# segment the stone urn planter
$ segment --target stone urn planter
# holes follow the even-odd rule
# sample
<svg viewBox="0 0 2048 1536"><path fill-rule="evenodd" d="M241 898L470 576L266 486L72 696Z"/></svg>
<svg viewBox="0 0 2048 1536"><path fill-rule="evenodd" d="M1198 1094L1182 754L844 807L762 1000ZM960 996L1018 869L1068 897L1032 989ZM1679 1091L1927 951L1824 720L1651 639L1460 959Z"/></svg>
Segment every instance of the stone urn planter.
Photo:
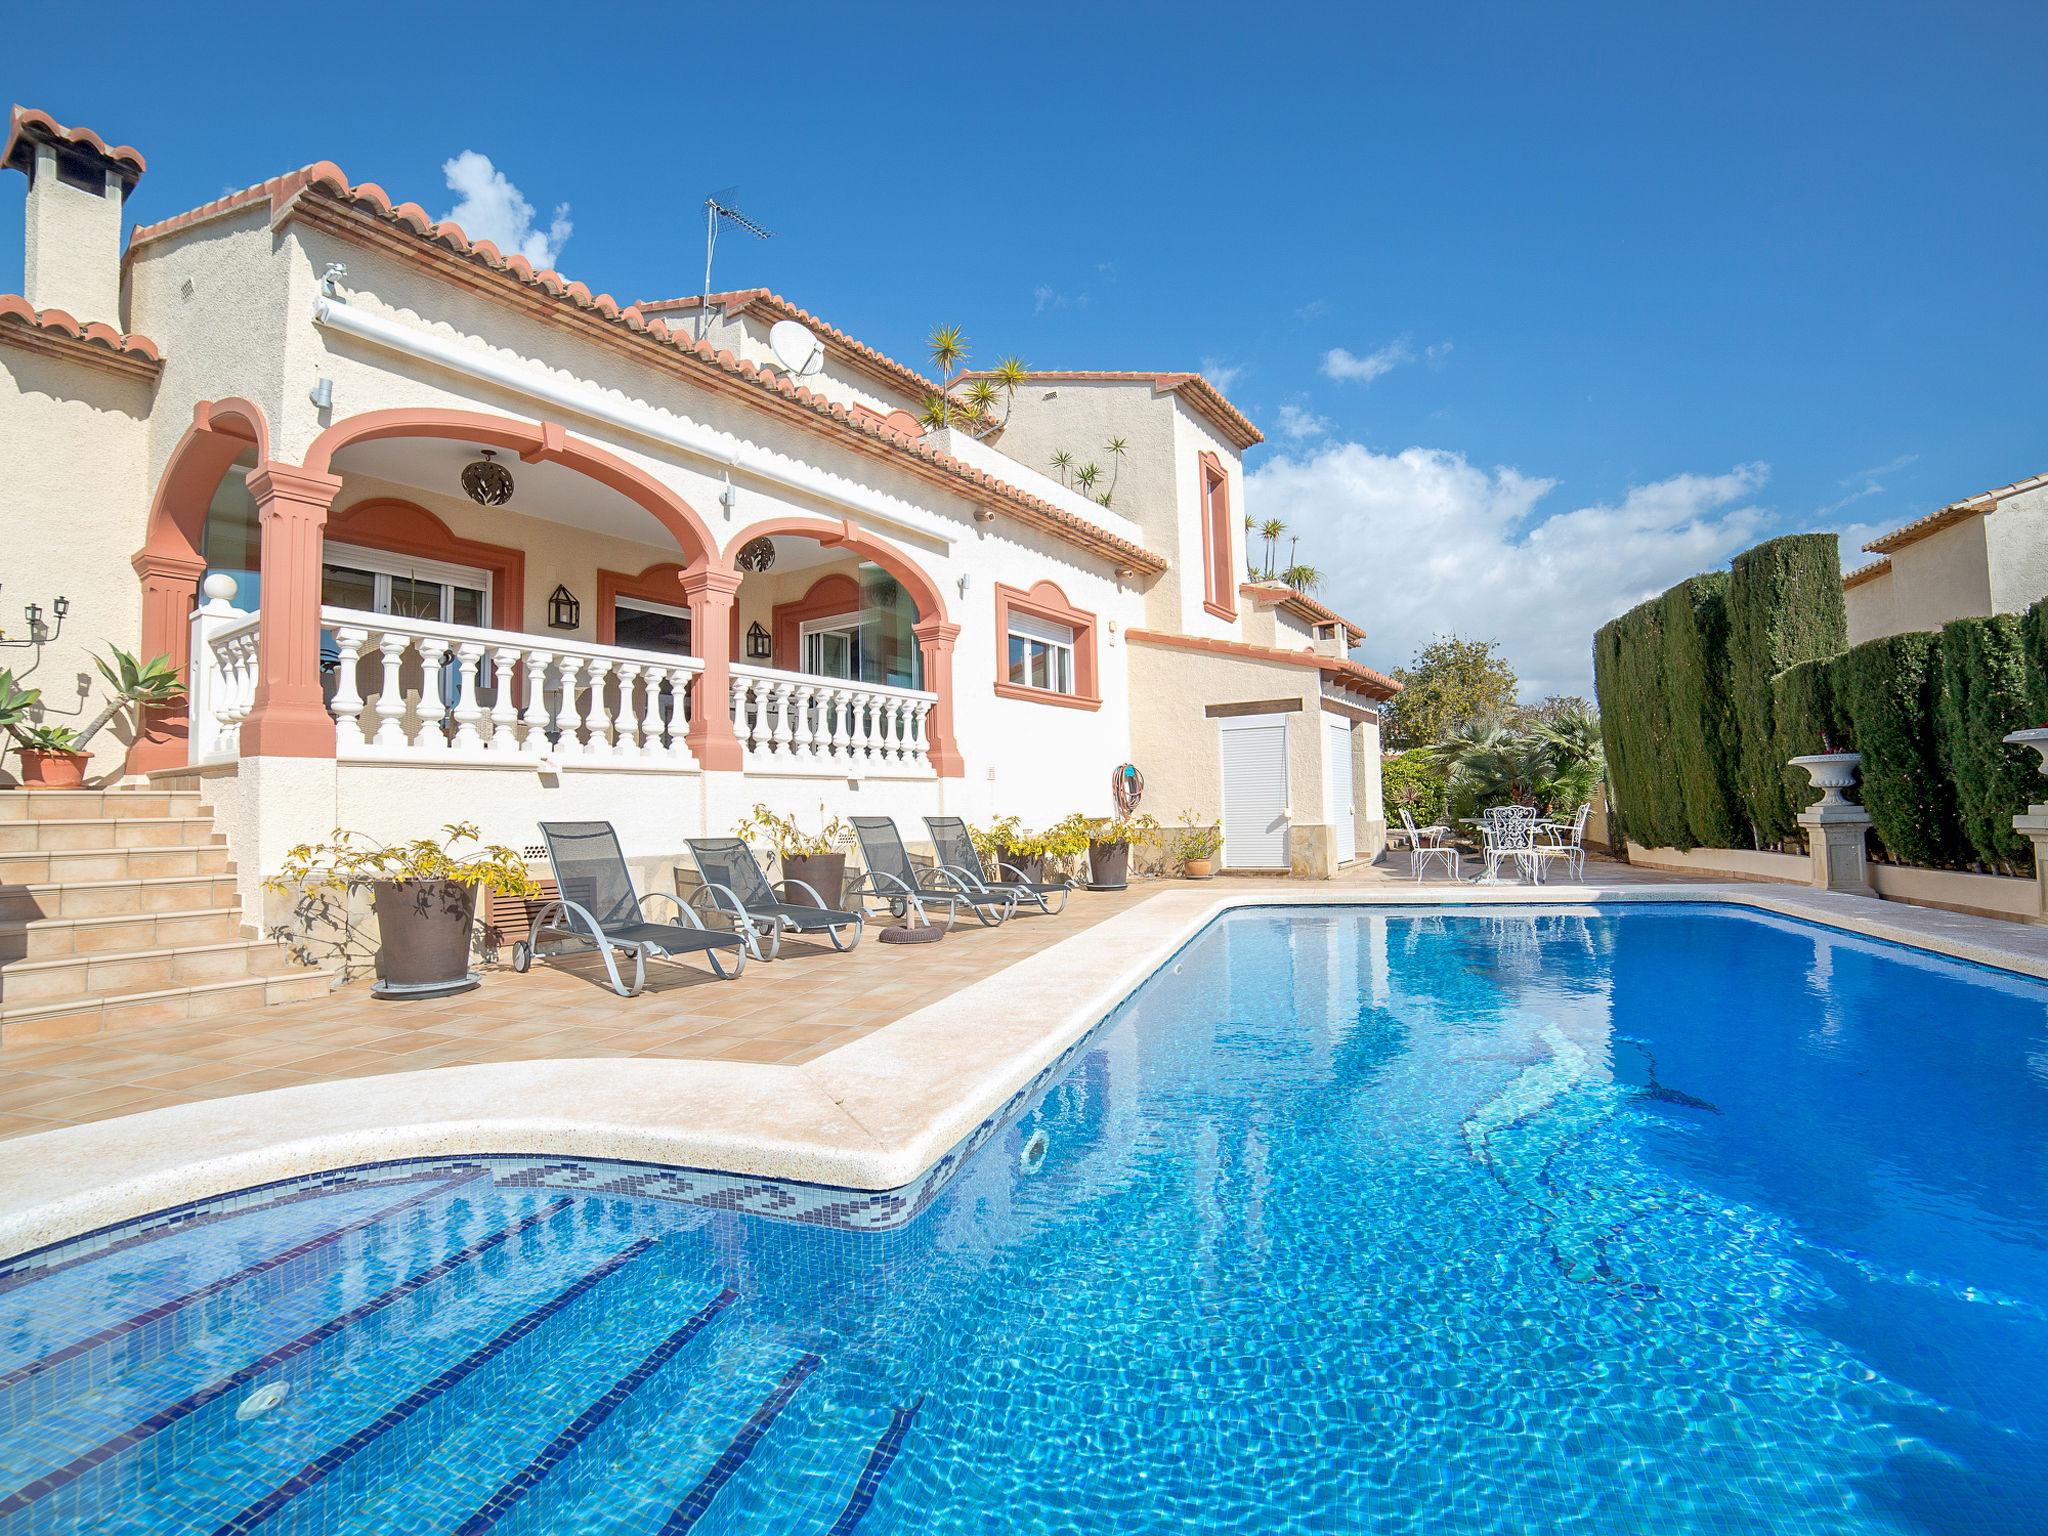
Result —
<svg viewBox="0 0 2048 1536"><path fill-rule="evenodd" d="M477 887L453 880L415 879L411 880L372 880L370 885L380 936L381 977L371 990L380 997L411 998L445 995L476 987L480 978L468 967Z"/></svg>
<svg viewBox="0 0 2048 1536"><path fill-rule="evenodd" d="M2035 751L2039 760L2039 768L2044 774L2048 774L2048 725L2019 730L2008 734L2001 739L2008 744L2027 747Z"/></svg>
<svg viewBox="0 0 2048 1536"><path fill-rule="evenodd" d="M1860 752L1811 754L1790 759L1791 765L1803 768L1808 774L1813 787L1822 791L1822 798L1807 810L1824 814L1832 808L1853 808L1842 792L1854 785L1861 759Z"/></svg>
<svg viewBox="0 0 2048 1536"><path fill-rule="evenodd" d="M815 889L825 906L835 908L842 902L845 888L847 855L834 852L821 854L789 855L779 860L784 881L801 881ZM799 886L791 885L785 897L793 905L816 906L809 894Z"/></svg>
<svg viewBox="0 0 2048 1536"><path fill-rule="evenodd" d="M82 786L91 754L82 752L22 747L17 749L20 762L20 777L23 787L33 789L75 789Z"/></svg>

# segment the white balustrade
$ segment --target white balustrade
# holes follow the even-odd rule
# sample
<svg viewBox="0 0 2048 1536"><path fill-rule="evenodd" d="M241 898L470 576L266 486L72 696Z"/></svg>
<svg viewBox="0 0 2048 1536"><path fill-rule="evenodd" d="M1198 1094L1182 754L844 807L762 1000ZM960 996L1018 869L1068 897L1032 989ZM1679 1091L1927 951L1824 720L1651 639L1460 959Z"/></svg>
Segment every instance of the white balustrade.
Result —
<svg viewBox="0 0 2048 1536"><path fill-rule="evenodd" d="M749 771L909 773L929 772L927 720L938 699L934 693L735 664L731 669L730 705L734 729Z"/></svg>

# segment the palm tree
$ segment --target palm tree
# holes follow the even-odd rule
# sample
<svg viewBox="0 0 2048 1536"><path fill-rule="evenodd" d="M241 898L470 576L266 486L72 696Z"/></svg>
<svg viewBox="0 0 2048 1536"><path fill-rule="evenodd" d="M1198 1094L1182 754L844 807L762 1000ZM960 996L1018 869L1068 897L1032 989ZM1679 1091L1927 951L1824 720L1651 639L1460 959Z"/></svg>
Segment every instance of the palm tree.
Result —
<svg viewBox="0 0 2048 1536"><path fill-rule="evenodd" d="M1070 483L1070 473L1073 463L1071 454L1063 449L1055 452L1051 457L1050 464L1060 475L1063 486Z"/></svg>
<svg viewBox="0 0 2048 1536"><path fill-rule="evenodd" d="M1278 540L1286 533L1286 526L1282 520L1274 518L1264 521L1259 530L1265 545L1265 558L1262 577L1269 580L1274 576Z"/></svg>
<svg viewBox="0 0 2048 1536"><path fill-rule="evenodd" d="M1496 804L1535 804L1545 786L1555 778L1555 764L1549 745L1537 735L1518 732L1498 718L1478 721L1462 727L1459 734L1435 745L1431 751L1451 767L1450 786L1453 800L1461 815Z"/></svg>
<svg viewBox="0 0 2048 1536"><path fill-rule="evenodd" d="M968 354L968 342L959 326L940 326L933 329L928 338L929 355L941 387L939 426L950 425L952 401L945 392L946 382L955 370L963 364Z"/></svg>
<svg viewBox="0 0 2048 1536"><path fill-rule="evenodd" d="M1246 513L1243 519L1243 526L1245 534L1245 556L1247 564L1247 580L1256 580L1258 574L1252 551L1252 540L1257 531L1259 525L1250 513Z"/></svg>
<svg viewBox="0 0 2048 1536"><path fill-rule="evenodd" d="M1314 566L1295 562L1282 572L1280 578L1285 585L1302 594L1309 595L1321 589L1324 584L1324 574Z"/></svg>
<svg viewBox="0 0 2048 1536"><path fill-rule="evenodd" d="M1105 451L1112 457L1111 481L1102 499L1102 504L1106 506L1110 504L1120 472L1121 461L1128 451L1127 439L1112 434L1105 445Z"/></svg>

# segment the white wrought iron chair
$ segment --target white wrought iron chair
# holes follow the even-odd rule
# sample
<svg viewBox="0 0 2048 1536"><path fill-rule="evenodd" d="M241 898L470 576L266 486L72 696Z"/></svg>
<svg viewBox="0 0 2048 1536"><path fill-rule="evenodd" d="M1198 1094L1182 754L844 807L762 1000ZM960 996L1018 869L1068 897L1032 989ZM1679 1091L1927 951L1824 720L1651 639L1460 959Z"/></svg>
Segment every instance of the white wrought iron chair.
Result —
<svg viewBox="0 0 2048 1536"><path fill-rule="evenodd" d="M1590 815L1590 803L1584 803L1578 808L1569 824L1545 823L1543 828L1546 845L1557 852L1551 856L1562 855L1573 879L1582 880L1586 854L1584 838Z"/></svg>
<svg viewBox="0 0 2048 1536"><path fill-rule="evenodd" d="M1537 843L1536 818L1533 806L1508 805L1490 808L1484 814L1481 828L1483 840L1484 883L1499 883L1501 865L1512 860L1521 877L1540 881L1539 867L1532 853Z"/></svg>
<svg viewBox="0 0 2048 1536"><path fill-rule="evenodd" d="M1404 806L1399 812L1411 853L1411 872L1417 883L1421 882L1432 862L1442 863L1449 878L1458 880L1460 856L1457 849L1443 844L1442 839L1448 829L1439 827L1418 828L1410 812Z"/></svg>

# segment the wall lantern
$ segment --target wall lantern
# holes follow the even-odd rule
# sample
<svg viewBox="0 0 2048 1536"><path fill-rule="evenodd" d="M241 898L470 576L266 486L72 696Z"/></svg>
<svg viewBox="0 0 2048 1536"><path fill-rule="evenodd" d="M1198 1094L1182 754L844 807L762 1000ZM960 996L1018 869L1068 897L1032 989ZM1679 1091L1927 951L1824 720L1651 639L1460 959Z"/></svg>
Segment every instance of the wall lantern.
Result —
<svg viewBox="0 0 2048 1536"><path fill-rule="evenodd" d="M549 624L552 629L574 631L580 626L580 604L564 585L557 585L550 597L548 603Z"/></svg>
<svg viewBox="0 0 2048 1536"><path fill-rule="evenodd" d="M772 654L772 644L770 635L758 621L751 624L746 634L746 655L751 660L768 660Z"/></svg>

